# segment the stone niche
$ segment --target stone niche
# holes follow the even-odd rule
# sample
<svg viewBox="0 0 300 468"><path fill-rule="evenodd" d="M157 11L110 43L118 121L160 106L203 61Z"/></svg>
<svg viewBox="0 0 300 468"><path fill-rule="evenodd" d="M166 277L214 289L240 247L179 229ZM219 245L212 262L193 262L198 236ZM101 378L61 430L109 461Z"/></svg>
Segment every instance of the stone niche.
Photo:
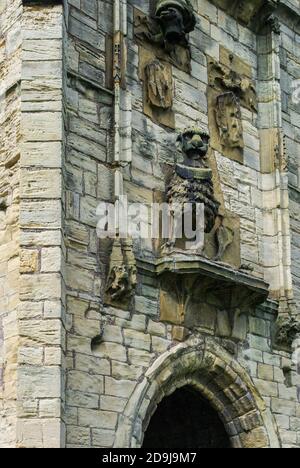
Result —
<svg viewBox="0 0 300 468"><path fill-rule="evenodd" d="M220 63L209 57L208 58L208 109L209 127L211 138L211 147L225 156L238 162L243 163L243 156L244 148L242 114L241 109L243 108L255 113L257 112L257 98L254 83L252 77L252 71L251 66L225 48L220 46Z"/></svg>
<svg viewBox="0 0 300 468"><path fill-rule="evenodd" d="M249 315L255 308L266 300L268 296L268 285L263 281L252 276L224 265L220 265L203 258L179 255L163 258L152 265L152 272L158 277L160 284L160 320L187 331L183 338L191 330L196 330L224 338L228 338L239 341L245 340L248 332Z"/></svg>

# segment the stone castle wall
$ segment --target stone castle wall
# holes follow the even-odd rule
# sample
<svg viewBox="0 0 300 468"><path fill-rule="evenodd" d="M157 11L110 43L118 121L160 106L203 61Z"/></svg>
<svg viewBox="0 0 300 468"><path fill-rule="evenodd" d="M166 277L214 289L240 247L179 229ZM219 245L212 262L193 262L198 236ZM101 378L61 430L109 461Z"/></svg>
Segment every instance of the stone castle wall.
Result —
<svg viewBox="0 0 300 468"><path fill-rule="evenodd" d="M1 445L13 445L15 441L16 427L16 404L17 396L16 392L18 339L17 322L17 309L19 301L19 191L20 152L19 147L21 117L20 112L21 49L21 0L9 2L1 2L0 11L0 55L1 59L0 72L1 85L0 90L0 129L1 140L0 163L0 274L1 281L0 292L0 431Z"/></svg>
<svg viewBox="0 0 300 468"><path fill-rule="evenodd" d="M300 292L299 287L299 273L298 256L299 234L299 219L297 214L299 198L299 159L298 155L299 147L299 101L297 97L298 81L299 56L300 52L298 41L299 34L294 32L292 22L283 27L280 54L281 75L282 105L282 114L288 165L289 180L290 215L292 239L291 245L292 255L292 268L294 292L298 305ZM299 6L297 2L293 2L295 12ZM294 99L291 99L291 90L293 90Z"/></svg>
<svg viewBox="0 0 300 468"><path fill-rule="evenodd" d="M70 149L69 153L72 164L73 198L75 191L77 211L73 216L77 223L77 247L74 241L71 248L78 251L70 254L72 272L80 279L80 287L72 287L78 292L68 300L68 309L73 325L68 341L69 367L67 383L67 428L67 446L110 446L114 443L116 429L136 384L155 360L174 345L174 326L159 321L159 294L157 281L146 276L140 276L134 310L130 312L98 306L94 275L97 270L104 282L96 255L84 254L85 250L93 251L90 243L97 220L94 215L97 202L108 199L112 189L110 142L102 129L101 117L109 105L109 92L90 88L87 102L81 94L88 92L84 87L78 92L78 80L72 79L71 121L81 117L81 122L71 124ZM278 232L271 219L278 205L276 179L273 166L262 174L261 165L259 130L264 127L263 118L271 110L264 101L256 114L242 108L245 146L243 165L215 153L225 207L240 217L241 263L249 265L255 275L273 281L275 298L280 284L280 264L278 246ZM201 123L207 127L207 56L219 61L221 45L227 48L250 64L255 81L261 73L261 89L264 84L264 58L258 59L258 41L256 36L209 2L203 1L196 7L198 23L195 31L190 36L192 55L192 73L188 75L173 66L175 128L180 129ZM143 84L140 77L139 64L143 53L133 37L133 7L148 13L149 2L128 2L128 62L127 89L131 95L132 149L132 162L130 170L124 170L124 189L131 201L151 204L165 189L164 164L174 164L174 132L155 123L143 113ZM297 399L297 376L294 372L291 388L286 387L286 377L282 370L290 358L289 353L275 352L271 344L271 330L277 314L271 310L259 310L247 320L247 337L236 349L236 357L247 370L275 416L284 446L299 444L297 432L299 413ZM103 75L104 34L111 33L110 24L106 21L106 29L98 19L97 9L89 7L88 11L70 8L70 39L72 72L97 82L103 86L105 82ZM136 246L139 258L153 257L153 246L147 242ZM202 329L211 333L216 333L214 321L203 318ZM99 335L99 342L90 354L91 340ZM102 37L102 45L96 45L93 37L93 31L98 31L98 42ZM92 109L92 114L80 109L80 103ZM91 193L87 180L94 176ZM107 153L102 149L108 140ZM102 8L112 9L104 2ZM98 184L95 178L98 166ZM99 64L95 66L95 54ZM290 266L288 258L284 266Z"/></svg>
<svg viewBox="0 0 300 468"><path fill-rule="evenodd" d="M114 33L112 0L70 0L62 5L25 5L7 21L8 10L0 11L4 24L22 23L23 36L11 50L12 60L17 60L22 81L8 96L6 123L15 129L16 118L22 129L16 156L8 138L0 170L9 175L8 211L2 210L2 186L0 181L0 233L5 242L0 249L0 277L6 278L0 288L0 357L2 390L0 404L0 446L53 447L103 447L140 446L148 422L159 401L181 385L192 384L203 393L223 417L234 447L299 447L300 417L298 395L300 380L289 349L275 346L274 331L279 302L282 309L300 298L298 259L299 214L298 107L291 98L292 84L298 76L299 38L284 3L280 10L281 34L269 28L256 34L209 1L191 1L198 22L189 39L191 48L191 73L170 66L173 95L173 111L163 123L150 114L145 102L145 79L142 68L153 52L134 37L135 8L148 16L151 1L128 0L126 37L127 61L125 80L121 87L121 121L120 136L123 164L116 163L114 88L112 66ZM167 312L163 306L159 279L150 268L159 250L151 241L134 241L134 250L138 263L138 284L133 305L127 310L105 303L105 292L112 242L98 240L96 210L100 201L113 201L116 170L122 174L122 186L130 201L149 204L164 199L167 172L175 165L177 133L187 127L200 125L210 130L213 138L210 156L218 197L225 217L234 225L237 240L226 260L237 272L270 284L270 300L255 309L250 305L236 312L231 330L211 306L211 297L207 294L197 299L202 311L194 310L184 324L174 321L171 298ZM244 149L242 162L235 153L223 155L211 125L209 63L228 61L228 50L249 79L256 83L257 107L245 100L241 104ZM205 384L205 375L215 376L215 385ZM7 222L9 209L16 214L12 223ZM194 375L179 373L186 367L194 370ZM5 67L16 69L14 63L5 59ZM292 6L299 15L298 1ZM21 184L19 213L19 179Z"/></svg>
<svg viewBox="0 0 300 468"><path fill-rule="evenodd" d="M20 300L18 312L18 330L19 336L17 389L18 407L17 435L16 442L18 447L32 447L41 446L56 447L62 444L65 436L62 414L63 396L60 389L64 387L64 372L65 323L64 312L65 305L64 290L64 245L62 231L64 215L63 175L64 107L63 89L64 77L63 67L65 26L62 5L53 5L49 3L44 6L24 4L22 16L22 72L21 95L21 135L20 148L21 152L20 185Z"/></svg>
<svg viewBox="0 0 300 468"><path fill-rule="evenodd" d="M62 140L63 130L62 107L63 68L62 63L63 11L61 5L41 7L24 5L20 2L4 2L1 14L2 53L1 58L1 97L5 98L1 105L1 313L1 439L0 446L35 447L46 445L50 447L59 446L64 438L64 432L61 420L61 389L64 385L62 373L64 338L64 327L62 320L64 303L63 296L62 237Z"/></svg>

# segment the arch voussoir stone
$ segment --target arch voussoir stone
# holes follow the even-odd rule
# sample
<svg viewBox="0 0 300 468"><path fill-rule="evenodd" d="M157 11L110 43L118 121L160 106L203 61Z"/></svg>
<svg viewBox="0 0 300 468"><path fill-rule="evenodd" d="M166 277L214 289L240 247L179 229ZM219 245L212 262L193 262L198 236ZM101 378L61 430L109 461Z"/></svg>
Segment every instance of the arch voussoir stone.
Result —
<svg viewBox="0 0 300 468"><path fill-rule="evenodd" d="M233 447L251 448L256 447L279 447L280 445L275 422L272 416L247 373L233 357L210 337L198 337L194 336L166 352L155 361L145 374L144 378L136 387L119 422L115 442L115 447L142 447L144 434L152 417L163 398L171 394L177 389L189 385L193 387L201 393L218 413L223 422L231 441Z"/></svg>

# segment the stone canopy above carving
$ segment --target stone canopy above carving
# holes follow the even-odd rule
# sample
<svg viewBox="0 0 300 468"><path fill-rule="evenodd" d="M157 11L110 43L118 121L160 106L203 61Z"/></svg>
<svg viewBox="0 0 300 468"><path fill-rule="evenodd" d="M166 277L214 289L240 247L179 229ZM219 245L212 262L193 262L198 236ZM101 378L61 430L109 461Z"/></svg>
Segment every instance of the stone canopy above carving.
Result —
<svg viewBox="0 0 300 468"><path fill-rule="evenodd" d="M212 0L212 3L224 10L230 15L243 24L251 28L257 31L267 18L274 11L278 4L278 0Z"/></svg>

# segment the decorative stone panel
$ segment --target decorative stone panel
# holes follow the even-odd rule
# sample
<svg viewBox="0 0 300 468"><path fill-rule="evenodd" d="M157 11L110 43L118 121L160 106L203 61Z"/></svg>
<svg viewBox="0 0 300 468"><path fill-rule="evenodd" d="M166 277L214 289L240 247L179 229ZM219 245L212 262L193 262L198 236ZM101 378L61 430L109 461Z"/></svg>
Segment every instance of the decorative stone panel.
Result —
<svg viewBox="0 0 300 468"><path fill-rule="evenodd" d="M211 137L211 144L212 148L229 158L242 163L244 159L244 141L242 117L241 109L244 108L251 112L256 114L257 110L257 101L251 66L222 46L220 49L220 63L208 57L208 108L209 126Z"/></svg>

